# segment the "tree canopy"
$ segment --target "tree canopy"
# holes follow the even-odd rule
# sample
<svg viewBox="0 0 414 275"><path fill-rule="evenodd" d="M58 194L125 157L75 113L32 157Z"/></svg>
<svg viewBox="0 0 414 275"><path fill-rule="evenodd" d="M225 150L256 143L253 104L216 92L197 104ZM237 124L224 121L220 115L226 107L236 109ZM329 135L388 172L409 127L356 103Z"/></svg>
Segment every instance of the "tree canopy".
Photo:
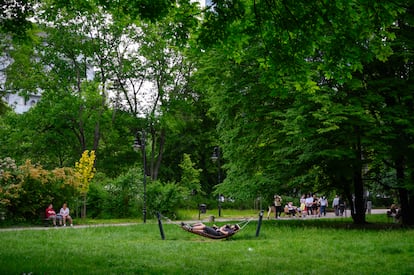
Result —
<svg viewBox="0 0 414 275"><path fill-rule="evenodd" d="M413 95L412 91L413 41L413 0L379 2L352 0L325 1L259 1L235 0L213 1L213 5L202 10L198 4L191 1L144 0L128 1L54 1L47 1L5 1L1 15L2 56L11 62L0 68L5 77L3 93L11 92L25 95L42 92L42 101L27 113L19 115L7 111L0 119L0 155L12 157L21 164L29 158L49 168L69 166L77 160L85 150L94 150L96 154L95 168L109 177L120 176L142 160L130 149L136 132L144 130L147 134L145 155L148 160L147 174L154 183L154 199L159 200L156 189L169 193L180 180L199 193L212 197L220 193L243 201L264 197L267 201L275 192L298 196L305 193L340 194L347 198L355 223L364 223L366 202L373 191L380 193L393 190L403 211L403 223L414 224ZM209 160L214 146L220 146L224 182L216 184L217 167ZM11 37L24 31L25 39L16 40ZM12 28L30 22L18 30Z"/></svg>
<svg viewBox="0 0 414 275"><path fill-rule="evenodd" d="M205 53L199 58L197 75L201 89L207 93L211 109L218 117L218 130L227 163L227 177L220 190L246 196L258 196L270 189L283 191L294 190L323 193L334 190L345 195L350 203L354 219L358 223L364 222L365 204L365 192L364 179L369 179L372 166L377 158L390 159L391 155L383 156L382 151L387 142L379 142L378 137L383 135L381 124L387 119L381 115L383 109L389 108L389 100L382 98L378 90L368 88L372 74L366 70L374 64L386 64L402 53L406 56L410 51L405 37L400 35L400 26L409 27L408 21L396 23L410 13L413 3L362 3L358 1L315 1L311 3L304 1L217 1L213 10L207 12L205 21L198 37L197 52ZM405 67L404 75L409 74L411 61L400 59L398 65ZM395 81L402 82L401 74L394 74ZM392 133L399 138L403 134L393 128ZM405 173L412 174L411 168L404 166ZM404 147L406 154L411 149L407 142ZM395 45L405 45L396 52ZM384 75L375 72L382 80Z"/></svg>

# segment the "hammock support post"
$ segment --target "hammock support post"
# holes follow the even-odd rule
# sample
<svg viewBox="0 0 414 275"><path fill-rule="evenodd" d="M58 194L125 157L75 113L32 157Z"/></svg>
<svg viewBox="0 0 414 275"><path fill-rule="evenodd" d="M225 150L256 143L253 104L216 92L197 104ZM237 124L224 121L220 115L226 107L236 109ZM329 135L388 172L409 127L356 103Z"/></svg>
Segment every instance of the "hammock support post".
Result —
<svg viewBox="0 0 414 275"><path fill-rule="evenodd" d="M165 240L165 236L161 220L161 215L158 211L157 213L158 223L161 236L162 240Z"/></svg>
<svg viewBox="0 0 414 275"><path fill-rule="evenodd" d="M256 232L256 237L258 237L260 232L262 221L264 212L262 209L259 214L259 218L257 227Z"/></svg>

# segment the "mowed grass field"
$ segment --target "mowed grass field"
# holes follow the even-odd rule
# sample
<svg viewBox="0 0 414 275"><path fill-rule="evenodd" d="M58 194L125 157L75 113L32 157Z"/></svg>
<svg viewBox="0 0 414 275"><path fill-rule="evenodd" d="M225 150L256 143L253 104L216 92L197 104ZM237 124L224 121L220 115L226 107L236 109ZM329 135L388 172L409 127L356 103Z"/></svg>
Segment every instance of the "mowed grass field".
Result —
<svg viewBox="0 0 414 275"><path fill-rule="evenodd" d="M161 237L159 227L156 220L125 226L96 226L68 228L50 228L39 230L31 229L0 231L0 274L414 274L414 230L396 228L382 216L370 215L368 220L371 224L365 227L353 226L350 218L332 219L304 219L263 220L257 237L258 224L257 219L252 220L244 229L228 240L212 240L183 231L175 222L163 222L165 241Z"/></svg>

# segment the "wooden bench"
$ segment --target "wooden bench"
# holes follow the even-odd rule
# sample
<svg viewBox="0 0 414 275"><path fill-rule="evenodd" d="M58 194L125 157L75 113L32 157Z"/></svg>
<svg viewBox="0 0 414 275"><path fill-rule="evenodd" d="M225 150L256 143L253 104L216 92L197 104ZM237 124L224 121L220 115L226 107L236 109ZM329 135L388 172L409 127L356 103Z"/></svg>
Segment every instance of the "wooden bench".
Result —
<svg viewBox="0 0 414 275"><path fill-rule="evenodd" d="M44 226L47 227L52 226L53 224L53 219L51 218L46 218L44 213L43 212L40 216L40 220L41 219ZM59 226L60 226L59 223L59 219L57 216L56 221L56 225Z"/></svg>
<svg viewBox="0 0 414 275"><path fill-rule="evenodd" d="M276 210L275 206L270 206L269 205L268 210L267 218L268 220L271 213L275 213L276 211ZM284 207L284 208L283 212L285 216L292 217L292 213L289 211L288 207ZM296 209L295 216L298 215L299 215L299 211L298 213L297 208L294 209Z"/></svg>
<svg viewBox="0 0 414 275"><path fill-rule="evenodd" d="M53 225L53 219L45 218L43 218L43 224L45 227L49 227L49 226Z"/></svg>
<svg viewBox="0 0 414 275"><path fill-rule="evenodd" d="M284 212L285 216L292 217L292 216L296 216L300 217L298 210L298 208L294 207L294 210L293 208L294 213L290 212L288 207L284 207Z"/></svg>

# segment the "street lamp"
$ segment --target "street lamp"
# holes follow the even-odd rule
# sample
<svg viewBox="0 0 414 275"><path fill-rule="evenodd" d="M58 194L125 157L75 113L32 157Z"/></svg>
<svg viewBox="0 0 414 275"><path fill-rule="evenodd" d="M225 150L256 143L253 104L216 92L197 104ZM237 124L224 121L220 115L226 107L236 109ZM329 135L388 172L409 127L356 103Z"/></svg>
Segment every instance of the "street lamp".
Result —
<svg viewBox="0 0 414 275"><path fill-rule="evenodd" d="M134 151L138 152L138 150L142 149L143 161L143 185L144 189L143 200L143 219L144 225L146 222L146 216L147 212L146 207L146 153L145 149L146 139L146 135L145 131L138 131L135 136L134 144L133 145Z"/></svg>
<svg viewBox="0 0 414 275"><path fill-rule="evenodd" d="M211 157L211 159L214 163L217 162L218 166L218 183L216 184L220 184L221 180L221 174L220 157L220 148L219 146L215 146L214 149L213 153ZM221 216L221 194L219 194L218 197L218 214L220 218Z"/></svg>

